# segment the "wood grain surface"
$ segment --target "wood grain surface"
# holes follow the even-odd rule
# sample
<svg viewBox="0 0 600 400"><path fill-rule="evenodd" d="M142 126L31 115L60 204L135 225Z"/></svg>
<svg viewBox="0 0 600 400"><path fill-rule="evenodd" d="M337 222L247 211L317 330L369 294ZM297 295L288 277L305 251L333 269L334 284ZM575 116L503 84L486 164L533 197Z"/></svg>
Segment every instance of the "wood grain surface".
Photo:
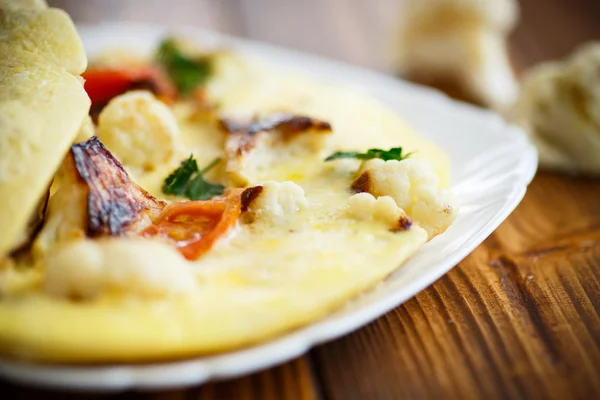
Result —
<svg viewBox="0 0 600 400"><path fill-rule="evenodd" d="M154 399L460 399L600 399L600 181L542 172L537 175L521 205L489 238L451 272L411 300L353 334L315 348L306 355L278 367L237 379L174 391L121 393L116 395L75 394L31 389L0 381L0 398L91 399L101 398ZM389 71L389 53L400 1L330 0L149 0L57 0L48 2L67 10L77 22L96 22L108 19L153 21L171 25L191 24L329 56L364 66ZM511 50L519 70L541 61L564 56L583 41L600 38L600 2L596 0L522 0L522 21L511 40Z"/></svg>

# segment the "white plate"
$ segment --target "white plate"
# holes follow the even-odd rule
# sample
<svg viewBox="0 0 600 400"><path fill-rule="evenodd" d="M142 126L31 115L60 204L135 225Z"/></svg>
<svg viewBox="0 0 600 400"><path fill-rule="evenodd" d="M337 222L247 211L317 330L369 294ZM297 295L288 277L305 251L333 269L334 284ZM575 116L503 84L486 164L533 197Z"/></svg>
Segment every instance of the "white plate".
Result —
<svg viewBox="0 0 600 400"><path fill-rule="evenodd" d="M75 389L112 390L136 388L162 388L198 384L208 380L238 376L278 364L298 356L317 344L342 336L363 326L415 295L451 269L496 229L521 201L537 167L537 152L520 130L507 124L498 116L467 105L457 103L438 93L384 75L284 49L185 27L174 30L202 43L215 44L223 43L251 56L256 56L282 66L301 70L318 78L352 85L378 98L394 109L423 134L438 143L448 154L451 160L453 187L461 203L460 215L448 231L425 245L412 259L377 287L328 317L262 345L225 354L170 363L89 367L70 367L26 364L0 360L0 375L24 383ZM161 37L173 30L152 26L120 23L80 27L80 32L90 55L104 48L122 45L149 51Z"/></svg>

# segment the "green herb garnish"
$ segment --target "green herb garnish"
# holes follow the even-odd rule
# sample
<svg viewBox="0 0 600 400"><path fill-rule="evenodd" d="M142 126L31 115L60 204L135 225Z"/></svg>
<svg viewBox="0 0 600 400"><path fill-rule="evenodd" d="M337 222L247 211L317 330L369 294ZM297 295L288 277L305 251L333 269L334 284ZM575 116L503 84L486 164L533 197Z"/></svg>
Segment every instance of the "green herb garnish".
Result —
<svg viewBox="0 0 600 400"><path fill-rule="evenodd" d="M176 43L173 39L166 39L160 45L157 51L156 57L158 62L164 69L173 83L177 88L179 92L185 95L190 93L208 79L212 71L212 64L209 57L202 57L192 58L184 54L178 47Z"/></svg>
<svg viewBox="0 0 600 400"><path fill-rule="evenodd" d="M180 166L166 178L162 188L163 193L174 195L184 196L192 200L207 200L223 194L225 189L223 185L212 183L205 180L202 176L220 162L220 158L215 159L207 166L200 171L196 162L192 154L188 159L183 161Z"/></svg>
<svg viewBox="0 0 600 400"><path fill-rule="evenodd" d="M387 150L377 149L369 149L366 153L354 152L337 152L332 154L324 160L327 162L338 159L349 158L364 160L379 158L385 161L392 160L396 160L401 161L409 157L412 153L402 154L403 150L401 146Z"/></svg>

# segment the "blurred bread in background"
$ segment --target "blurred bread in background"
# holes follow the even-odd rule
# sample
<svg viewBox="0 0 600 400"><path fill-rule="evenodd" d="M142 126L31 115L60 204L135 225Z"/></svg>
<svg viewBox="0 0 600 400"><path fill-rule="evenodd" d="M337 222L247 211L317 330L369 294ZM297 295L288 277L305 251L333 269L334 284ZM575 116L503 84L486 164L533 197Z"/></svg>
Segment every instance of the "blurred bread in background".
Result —
<svg viewBox="0 0 600 400"><path fill-rule="evenodd" d="M532 68L525 74L520 95L512 110L511 119L526 130L538 148L541 167L588 174L600 174L600 40L583 45L564 61L542 63Z"/></svg>
<svg viewBox="0 0 600 400"><path fill-rule="evenodd" d="M524 129L538 148L541 168L588 174L600 175L600 41L583 45L564 61L545 62L534 66L525 72L520 83L516 78L508 56L507 39L518 23L520 10L516 0L405 0L402 5L399 38L397 45L396 67L404 78L439 89L452 97L497 111Z"/></svg>
<svg viewBox="0 0 600 400"><path fill-rule="evenodd" d="M498 110L504 110L512 104L518 94L518 86L507 53L506 39L516 25L519 15L519 8L516 0L406 0L402 5L400 13L401 17L396 67L402 76L413 81L438 88L455 98Z"/></svg>

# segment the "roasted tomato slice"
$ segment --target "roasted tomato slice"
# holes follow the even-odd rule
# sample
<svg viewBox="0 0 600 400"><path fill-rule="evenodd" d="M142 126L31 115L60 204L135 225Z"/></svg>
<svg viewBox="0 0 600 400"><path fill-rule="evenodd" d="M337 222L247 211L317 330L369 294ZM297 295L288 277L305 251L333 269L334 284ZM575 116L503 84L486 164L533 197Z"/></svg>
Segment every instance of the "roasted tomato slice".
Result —
<svg viewBox="0 0 600 400"><path fill-rule="evenodd" d="M92 113L97 115L104 106L113 98L130 90L148 90L154 93L157 97L166 102L169 102L175 99L176 93L175 89L160 69L152 66L146 66L144 67L102 68L92 68L84 72L82 76L85 80L84 87L92 102Z"/></svg>
<svg viewBox="0 0 600 400"><path fill-rule="evenodd" d="M205 201L194 201L178 202L167 205L152 225L144 230L141 235L145 237L160 237L174 244L185 258L189 260L196 260L210 249L218 239L234 227L241 213L242 206L241 201L242 189L228 191L226 197Z"/></svg>

